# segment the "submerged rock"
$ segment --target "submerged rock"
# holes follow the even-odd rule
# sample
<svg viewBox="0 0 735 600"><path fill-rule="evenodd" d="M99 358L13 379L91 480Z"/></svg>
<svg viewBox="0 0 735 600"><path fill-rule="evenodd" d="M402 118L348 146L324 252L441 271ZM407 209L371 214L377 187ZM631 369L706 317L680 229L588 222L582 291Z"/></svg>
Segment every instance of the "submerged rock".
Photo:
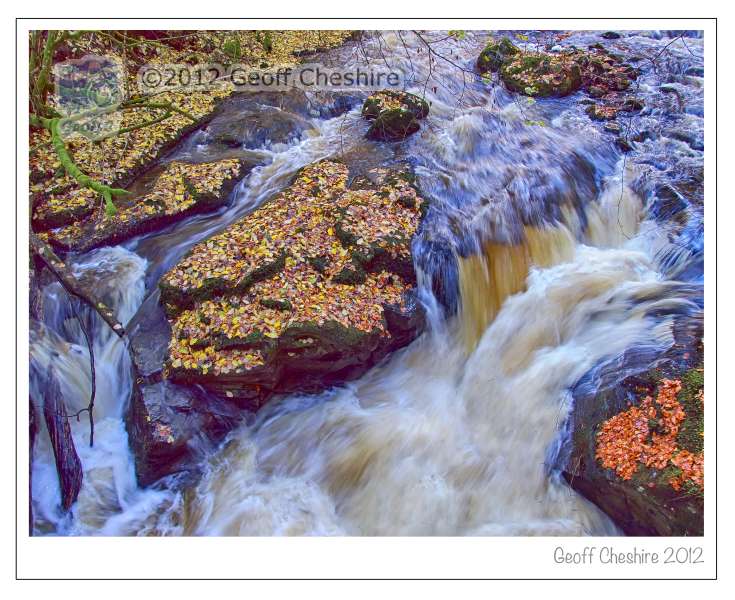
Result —
<svg viewBox="0 0 735 600"><path fill-rule="evenodd" d="M619 359L596 368L578 383L573 391L574 405L569 424L572 432L570 452L564 461L563 474L573 488L602 508L627 535L703 536L703 483L701 467L703 463L703 413L704 409L702 355L702 314L678 319L674 329L675 343L667 352L657 355L647 348L632 349ZM620 382L621 372L630 374Z"/></svg>
<svg viewBox="0 0 735 600"><path fill-rule="evenodd" d="M362 111L362 116L373 121L366 135L368 139L387 141L398 141L404 139L420 129L419 120L425 118L429 112L429 105L424 99L407 92L396 92L387 90L373 94L365 101Z"/></svg>
<svg viewBox="0 0 735 600"><path fill-rule="evenodd" d="M420 331L423 317L413 298L415 279L410 246L425 207L407 171L378 170L348 189L348 167L338 162L324 161L303 168L289 188L215 237L196 245L160 282L161 297L172 328L165 373L173 382L198 383L250 409L256 409L275 393L301 391L314 392L361 375L391 351L410 342Z"/></svg>

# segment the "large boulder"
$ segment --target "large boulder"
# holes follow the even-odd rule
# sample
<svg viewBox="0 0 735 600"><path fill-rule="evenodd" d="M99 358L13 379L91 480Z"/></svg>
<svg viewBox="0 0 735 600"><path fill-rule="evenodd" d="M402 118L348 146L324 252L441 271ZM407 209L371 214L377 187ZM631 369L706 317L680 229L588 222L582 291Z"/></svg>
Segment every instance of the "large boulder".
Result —
<svg viewBox="0 0 735 600"><path fill-rule="evenodd" d="M477 69L479 73L498 72L502 81L509 90L522 94L535 97L555 97L566 96L582 88L598 98L626 90L637 76L636 70L622 61L621 57L610 53L599 44L591 46L586 50L571 48L561 52L548 53L519 49L507 38L503 38L499 41L493 41L482 51L477 60Z"/></svg>
<svg viewBox="0 0 735 600"><path fill-rule="evenodd" d="M597 367L578 383L573 390L574 404L569 426L572 433L568 450L562 461L562 473L571 486L601 508L627 535L703 536L703 414L704 410L702 354L702 318L700 314L678 319L674 330L675 342L664 354L656 354L650 347L634 348L618 359ZM621 380L621 372L629 375Z"/></svg>
<svg viewBox="0 0 735 600"><path fill-rule="evenodd" d="M424 119L429 113L429 105L423 98L407 92L384 90L373 94L367 98L362 109L362 116L373 121L366 134L366 138L382 141L399 141L418 131L420 127L419 120Z"/></svg>
<svg viewBox="0 0 735 600"><path fill-rule="evenodd" d="M422 327L422 316L414 298L415 279L410 244L423 216L424 204L406 171L378 170L348 189L348 167L338 162L324 161L303 168L289 188L215 237L198 244L160 280L161 298L172 328L164 375L176 383L200 384L248 409L257 409L274 393L301 391L314 392L359 376L393 350L410 342Z"/></svg>

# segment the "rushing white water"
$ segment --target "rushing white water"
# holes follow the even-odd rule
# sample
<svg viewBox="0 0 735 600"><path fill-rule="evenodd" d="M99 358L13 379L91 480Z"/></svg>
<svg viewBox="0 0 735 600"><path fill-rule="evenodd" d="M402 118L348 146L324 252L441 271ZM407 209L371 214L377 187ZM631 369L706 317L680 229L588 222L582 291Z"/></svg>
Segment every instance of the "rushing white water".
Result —
<svg viewBox="0 0 735 600"><path fill-rule="evenodd" d="M418 135L391 149L364 140L358 106L342 117L311 120L312 127L300 140L259 150L267 159L237 188L232 205L217 215L197 216L167 231L86 255L75 265L79 273L92 278L120 321L126 324L144 299L146 278L152 283L196 242L220 230L282 188L301 166L335 154L355 164L415 158L420 186L435 203L429 235L457 237L458 248L479 234L504 239L520 229L519 211L538 220L521 243L499 253L496 247L457 252L461 282L458 314L447 319L431 289L433 275L418 264L421 297L430 323L424 335L358 380L316 396L291 396L266 406L252 425L243 425L203 462L203 477L187 489L138 489L123 420L131 387L128 355L122 343L98 319L92 324L97 372L95 446L89 449L86 416L71 426L84 471L83 489L69 516L60 512L58 482L47 435L42 427L33 460L33 502L37 533L132 535L592 535L619 533L604 514L569 488L553 469L571 399L569 389L594 365L639 343L664 348L671 343L671 319L655 312L661 303L689 302L674 296L665 273L678 272L688 265L693 253L672 243L671 231L642 211L642 200L628 185L639 173L635 165L625 165L589 121L564 104L521 105L496 87L464 84L455 66L435 60L430 67L439 84L425 89L432 103L431 120ZM90 390L89 359L82 334L58 285L46 289L47 318L32 331L32 360L40 374L52 367L60 380L69 413L86 406ZM412 52L423 46L417 39L385 34L382 48L408 71L403 41ZM409 61L419 94L431 60L425 51ZM469 69L485 37L469 34L462 58ZM41 398L43 377L32 379L33 399ZM547 199L560 198L553 228L545 213L556 207ZM530 127L523 122L544 118L554 126ZM424 256L426 239L417 242L417 258Z"/></svg>
<svg viewBox="0 0 735 600"><path fill-rule="evenodd" d="M66 515L59 510L60 491L48 433L45 427L40 427L34 450L32 480L33 505L37 528L42 532L51 529L64 534L118 533L117 528L107 524L108 518L119 513L126 513L162 500L166 493L138 490L123 419L132 382L128 352L124 344L96 315L89 328L92 333L95 357L96 391L94 414L95 424L94 448L89 446L89 427L86 413L77 420L71 419L72 434L84 471L83 486L70 514ZM31 332L31 364L39 374L52 370L60 382L67 413L72 414L87 406L91 390L91 378L88 348L81 329L69 307L69 298L58 284L51 284L46 297L47 323L56 329L41 326ZM99 249L73 265L77 277L93 276L99 297L116 309L116 317L125 324L134 314L144 297L145 260L119 247ZM39 375L32 379L31 393L38 415L42 414L41 406L45 379ZM79 307L78 313L82 319L86 313Z"/></svg>

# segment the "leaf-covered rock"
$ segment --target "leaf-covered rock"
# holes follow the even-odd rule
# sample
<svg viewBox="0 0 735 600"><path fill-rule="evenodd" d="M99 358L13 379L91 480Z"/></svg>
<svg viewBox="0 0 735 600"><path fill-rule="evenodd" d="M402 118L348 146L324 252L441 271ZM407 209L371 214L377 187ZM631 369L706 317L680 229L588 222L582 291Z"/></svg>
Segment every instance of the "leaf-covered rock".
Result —
<svg viewBox="0 0 735 600"><path fill-rule="evenodd" d="M362 109L362 116L373 121L366 135L370 139L385 141L399 141L420 130L419 120L424 119L429 113L429 105L423 98L407 92L400 92L385 90L373 94L367 98Z"/></svg>
<svg viewBox="0 0 735 600"><path fill-rule="evenodd" d="M372 173L359 189L347 189L348 168L339 162L323 161L304 168L286 190L215 237L198 244L160 280L161 297L173 328L166 367L167 376L178 382L201 383L254 409L273 393L301 390L314 391L358 376L392 350L413 340L421 325L421 315L413 300L415 279L410 244L422 217L425 203L404 173L384 170Z"/></svg>
<svg viewBox="0 0 735 600"><path fill-rule="evenodd" d="M556 97L568 95L578 90L582 84L582 77L580 67L572 56L563 54L518 53L506 60L500 68L501 79L510 90L530 96L545 97Z"/></svg>
<svg viewBox="0 0 735 600"><path fill-rule="evenodd" d="M105 215L101 205L97 206L95 214L85 221L73 223L51 231L47 235L51 244L62 250L87 251L97 247L119 243L129 238L161 228L193 214L211 211L223 205L227 200L229 193L237 182L245 173L245 164L236 159L226 159L220 161L196 164L181 162L172 162L165 165L146 193L128 200L120 207L115 215Z"/></svg>
<svg viewBox="0 0 735 600"><path fill-rule="evenodd" d="M594 369L573 389L574 405L569 425L572 432L568 454L563 461L562 471L569 484L607 513L627 535L703 536L704 456L703 452L704 374L702 363L702 318L700 314L678 319L674 327L674 343L664 354L653 354L650 348L633 348L622 357ZM633 373L620 382L620 373Z"/></svg>

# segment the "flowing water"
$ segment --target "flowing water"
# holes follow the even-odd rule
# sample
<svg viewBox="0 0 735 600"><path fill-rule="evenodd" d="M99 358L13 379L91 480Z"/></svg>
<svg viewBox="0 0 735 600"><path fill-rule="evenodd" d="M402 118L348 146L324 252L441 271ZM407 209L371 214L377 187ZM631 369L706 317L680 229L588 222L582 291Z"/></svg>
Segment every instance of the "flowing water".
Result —
<svg viewBox="0 0 735 600"><path fill-rule="evenodd" d="M386 34L331 53L337 65L366 60L387 61L409 73L408 89L431 100L431 115L420 132L399 145L367 142L359 104L334 117L319 95L276 109L294 113L306 124L298 136L241 150L242 155L260 163L234 191L231 204L217 214L194 217L163 232L72 259L79 274L91 280L123 324L130 320L162 274L196 242L216 233L284 187L299 167L329 156L344 158L354 172L408 159L432 205L414 247L422 302L429 318L426 333L358 380L316 396L294 395L270 403L203 458L201 478L183 485L171 477L148 489L138 489L123 420L132 386L127 348L98 319L79 308L93 330L97 386L95 445L89 448L86 418L71 425L84 470L83 488L69 515L61 513L59 488L47 433L42 430L34 448L32 482L35 533L139 535L594 535L619 533L610 519L566 485L555 467L572 399L570 389L588 370L636 345L664 349L672 343L672 315L702 308L703 212L700 199L679 192L702 170L702 39L642 32L615 42L622 51L641 56L635 93L645 99L646 109L628 121L632 134L648 132L626 157L619 152L612 137L587 118L575 97L534 102L511 96L499 86L473 81L468 72L488 35L473 31L463 40L432 43L433 54L414 33ZM34 323L31 334L32 396L38 402L50 367L59 378L69 413L86 406L91 385L87 347L69 301L56 283L44 288L44 323ZM205 130L187 139L172 156L193 159L219 156ZM601 40L595 33L576 33L562 43L584 46ZM528 43L555 43L550 34L537 34ZM237 101L221 114L222 119L237 118ZM667 203L657 202L661 189L672 190ZM447 36L426 32L430 42Z"/></svg>

